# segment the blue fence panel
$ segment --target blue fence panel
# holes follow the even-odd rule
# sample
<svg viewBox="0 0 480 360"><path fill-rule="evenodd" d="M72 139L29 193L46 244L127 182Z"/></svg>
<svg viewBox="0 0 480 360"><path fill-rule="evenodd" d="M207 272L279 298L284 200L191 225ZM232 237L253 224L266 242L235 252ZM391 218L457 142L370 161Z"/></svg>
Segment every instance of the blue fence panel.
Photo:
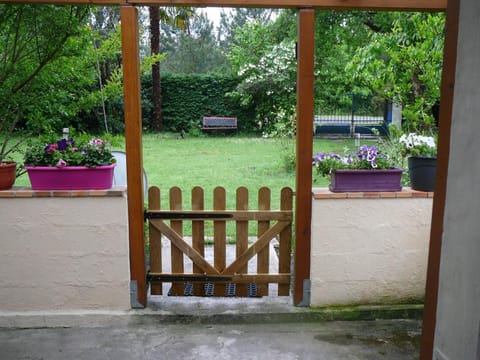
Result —
<svg viewBox="0 0 480 360"><path fill-rule="evenodd" d="M372 129L377 129L380 134L388 134L388 125L391 121L392 117L391 108L385 100L379 100L370 96L364 96L356 94L347 94L342 96L332 97L328 97L328 99L320 102L321 106L318 106L317 113L314 117L314 134L318 136L331 134L348 136L353 137L357 134L373 135Z"/></svg>

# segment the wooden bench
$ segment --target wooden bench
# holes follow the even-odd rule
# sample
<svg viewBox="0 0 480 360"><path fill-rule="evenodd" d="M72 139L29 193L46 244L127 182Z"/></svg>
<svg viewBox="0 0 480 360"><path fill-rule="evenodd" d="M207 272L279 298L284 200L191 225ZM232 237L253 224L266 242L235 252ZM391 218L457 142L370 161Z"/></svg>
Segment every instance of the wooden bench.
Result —
<svg viewBox="0 0 480 360"><path fill-rule="evenodd" d="M237 128L237 118L235 117L204 117L203 119L203 123L202 130L236 130Z"/></svg>

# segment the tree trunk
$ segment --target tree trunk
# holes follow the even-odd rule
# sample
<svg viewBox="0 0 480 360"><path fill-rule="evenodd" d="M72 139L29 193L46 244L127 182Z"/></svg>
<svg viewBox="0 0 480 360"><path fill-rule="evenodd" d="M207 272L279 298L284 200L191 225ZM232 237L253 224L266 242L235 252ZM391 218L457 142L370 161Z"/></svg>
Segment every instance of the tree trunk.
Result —
<svg viewBox="0 0 480 360"><path fill-rule="evenodd" d="M156 131L161 131L163 126L162 119L162 100L161 89L160 66L159 62L152 65L152 92L153 114L152 128ZM152 55L160 53L160 13L158 5L157 7L149 7L151 40L151 53Z"/></svg>

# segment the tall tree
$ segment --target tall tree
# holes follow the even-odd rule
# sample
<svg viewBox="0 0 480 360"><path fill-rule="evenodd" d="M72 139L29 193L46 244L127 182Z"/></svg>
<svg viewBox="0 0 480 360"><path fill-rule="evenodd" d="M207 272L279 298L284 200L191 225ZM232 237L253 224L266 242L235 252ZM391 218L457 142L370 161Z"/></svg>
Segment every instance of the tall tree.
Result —
<svg viewBox="0 0 480 360"><path fill-rule="evenodd" d="M353 80L362 85L371 89L384 97L403 105L404 127L410 131L426 131L435 126L433 112L440 96L440 84L442 65L444 30L444 14L416 13L393 13L390 27L377 28L370 27L371 31L368 43L357 50L347 69Z"/></svg>
<svg viewBox="0 0 480 360"><path fill-rule="evenodd" d="M220 14L220 23L217 30L217 40L220 45L226 52L234 42L236 31L241 28L246 24L250 22L256 22L263 25L270 23L278 12L278 11L274 9L252 8L236 8L231 10L230 15L223 11Z"/></svg>
<svg viewBox="0 0 480 360"><path fill-rule="evenodd" d="M171 8L157 7L149 7L150 21L150 39L151 55L155 57L160 54L160 22L164 21L177 27L183 29L188 29L188 21L195 13L194 9L185 7L181 8L169 7ZM162 105L161 88L160 65L160 61L157 61L152 64L152 90L153 114L154 118L152 123L154 131L155 130L160 132L163 126L162 121Z"/></svg>
<svg viewBox="0 0 480 360"><path fill-rule="evenodd" d="M217 44L213 30L213 23L209 21L205 14L202 13L191 20L188 32L173 28L168 25L162 25L162 52L167 56L162 64L162 71L173 73L193 74L218 73L231 73L230 65L227 57L221 50Z"/></svg>
<svg viewBox="0 0 480 360"><path fill-rule="evenodd" d="M161 131L163 126L162 121L162 110L161 112L162 104L161 89L160 66L160 62L157 62L151 65L152 73L152 92L153 114L152 128L156 131ZM150 23L150 46L152 55L156 55L160 54L160 8L157 6L149 7Z"/></svg>

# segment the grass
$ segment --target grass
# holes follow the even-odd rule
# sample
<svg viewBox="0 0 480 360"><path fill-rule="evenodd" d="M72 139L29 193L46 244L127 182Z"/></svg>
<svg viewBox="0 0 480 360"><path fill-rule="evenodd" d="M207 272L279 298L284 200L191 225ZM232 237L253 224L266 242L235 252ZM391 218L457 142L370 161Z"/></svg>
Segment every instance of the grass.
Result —
<svg viewBox="0 0 480 360"><path fill-rule="evenodd" d="M194 186L201 186L205 190L206 204L211 204L208 199L212 197L213 190L217 185L225 188L227 192L227 208L234 208L234 198L235 190L241 186L248 187L250 194L249 207L256 208L256 191L263 186L269 187L272 192L272 207L278 208L280 191L285 186L295 189L295 172L285 170L284 161L284 156L287 147L293 151L294 147L293 141L287 144L276 139L267 139L259 137L242 137L238 136L224 137L208 137L179 139L168 135L151 134L143 136L143 147L144 167L148 177L149 186L154 185L160 187L162 193L162 202L166 201L166 193L172 186L179 186L184 193L184 206L189 208L189 193ZM333 140L315 139L314 144L314 151L343 151L344 146L352 146L353 142L349 140ZM329 180L319 179L315 186L327 186Z"/></svg>
<svg viewBox="0 0 480 360"><path fill-rule="evenodd" d="M227 208L234 208L234 198L235 190L242 185L250 189L250 207L255 206L255 190L263 186L270 187L275 199L272 204L278 204L278 194L281 188L287 186L294 188L295 178L294 173L288 173L282 169L281 157L282 149L279 142L271 139L236 137L218 137L179 139L166 138L156 135L149 135L144 137L144 166L148 176L149 184L158 186L162 189L168 189L173 186L179 186L185 192L190 192L193 187L199 186L204 189L206 198L211 198L215 186L223 186L227 192Z"/></svg>

